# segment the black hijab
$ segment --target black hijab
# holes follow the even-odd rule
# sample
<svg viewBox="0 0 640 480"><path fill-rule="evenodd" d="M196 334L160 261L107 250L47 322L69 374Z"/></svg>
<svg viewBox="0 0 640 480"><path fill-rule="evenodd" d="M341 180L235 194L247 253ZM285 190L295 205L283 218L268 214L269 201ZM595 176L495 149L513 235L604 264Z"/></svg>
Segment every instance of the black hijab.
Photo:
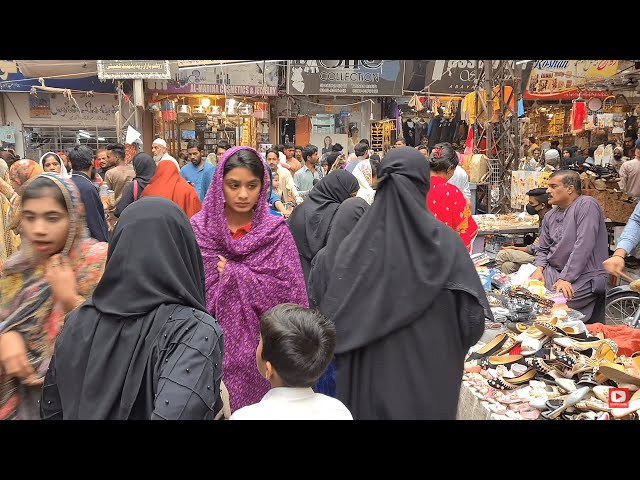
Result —
<svg viewBox="0 0 640 480"><path fill-rule="evenodd" d="M140 152L133 157L132 162L136 175L133 180L137 183L138 189L136 198L140 199L144 190L154 175L156 170L156 164L152 157L144 152ZM127 206L134 202L134 192L133 187L134 183L133 181L126 184L122 192L121 198L117 205L114 213L116 217L119 217Z"/></svg>
<svg viewBox="0 0 640 480"><path fill-rule="evenodd" d="M378 187L374 203L343 242L335 257L331 281L320 303L320 311L335 322L337 333L336 354L342 354L369 344L420 319L435 300L443 288L453 287L465 291L475 297L485 310L485 316L492 318L488 303L477 273L463 243L453 230L433 217L425 205L430 183L429 167L421 153L410 147L402 147L391 151L382 161L378 176Z"/></svg>
<svg viewBox="0 0 640 480"><path fill-rule="evenodd" d="M161 197L148 197L135 202L124 212L117 225L110 243L105 271L91 299L67 316L64 327L56 342L55 361L60 397L65 407L64 412L65 418L100 419L127 419L139 393L151 350L159 334L178 304L206 312L205 303L204 270L201 255L188 219L181 209L172 202Z"/></svg>
<svg viewBox="0 0 640 480"><path fill-rule="evenodd" d="M324 177L316 184L302 204L296 207L289 218L288 223L299 253L309 261L325 246L333 217L341 203L350 197L352 193L358 191L359 185L355 176L345 170L337 170Z"/></svg>
<svg viewBox="0 0 640 480"><path fill-rule="evenodd" d="M138 183L139 187L138 198L140 198L142 192L156 172L156 164L152 157L148 154L143 152L140 152L133 157L132 161L136 176L134 178Z"/></svg>
<svg viewBox="0 0 640 480"><path fill-rule="evenodd" d="M340 205L334 217L331 227L326 246L320 250L313 260L307 288L310 308L317 308L326 291L327 287L332 277L335 257L343 241L353 229L359 220L365 213L369 205L363 198L355 197L346 200Z"/></svg>

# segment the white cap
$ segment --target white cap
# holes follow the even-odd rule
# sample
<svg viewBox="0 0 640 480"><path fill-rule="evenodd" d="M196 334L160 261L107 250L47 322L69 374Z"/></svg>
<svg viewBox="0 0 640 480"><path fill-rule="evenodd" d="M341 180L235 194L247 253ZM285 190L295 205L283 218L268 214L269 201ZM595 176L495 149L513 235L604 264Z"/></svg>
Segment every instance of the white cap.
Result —
<svg viewBox="0 0 640 480"><path fill-rule="evenodd" d="M156 138L152 143L152 144L156 144L161 146L165 148L167 148L167 144L166 143L163 139L159 138Z"/></svg>
<svg viewBox="0 0 640 480"><path fill-rule="evenodd" d="M559 152L555 149L550 149L545 152L545 160L552 160L560 157Z"/></svg>

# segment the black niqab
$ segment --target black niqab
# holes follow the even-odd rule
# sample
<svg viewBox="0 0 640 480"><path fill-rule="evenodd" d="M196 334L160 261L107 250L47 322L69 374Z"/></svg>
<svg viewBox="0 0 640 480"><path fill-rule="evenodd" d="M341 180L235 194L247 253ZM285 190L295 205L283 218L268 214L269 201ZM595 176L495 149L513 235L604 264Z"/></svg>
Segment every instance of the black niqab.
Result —
<svg viewBox="0 0 640 480"><path fill-rule="evenodd" d="M65 418L96 419L127 419L140 390L151 349L157 337L178 304L206 312L203 262L190 224L185 214L172 202L159 197L148 197L135 202L123 214L115 229L109 248L105 271L91 299L74 312L68 315L63 329L56 343L56 366L59 390Z"/></svg>
<svg viewBox="0 0 640 480"><path fill-rule="evenodd" d="M306 282L308 278L309 264L314 257L325 245L333 217L341 203L359 190L359 185L355 176L345 170L337 170L324 177L316 184L302 204L296 207L288 220L288 224L300 256L308 263L303 267Z"/></svg>
<svg viewBox="0 0 640 480"><path fill-rule="evenodd" d="M343 241L353 229L359 220L365 213L369 205L363 198L355 197L346 200L340 205L333 219L326 246L320 250L313 260L307 288L310 304L310 308L317 308L327 288L328 284L331 280L334 264L335 257Z"/></svg>

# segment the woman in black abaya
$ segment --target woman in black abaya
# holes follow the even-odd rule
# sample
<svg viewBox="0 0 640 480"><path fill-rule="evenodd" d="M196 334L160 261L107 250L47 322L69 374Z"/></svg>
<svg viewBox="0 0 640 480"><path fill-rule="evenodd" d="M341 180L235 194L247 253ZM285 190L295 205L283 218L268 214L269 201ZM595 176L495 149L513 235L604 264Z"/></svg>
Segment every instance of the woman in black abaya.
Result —
<svg viewBox="0 0 640 480"><path fill-rule="evenodd" d="M67 316L63 329L57 339L54 354L45 378L41 404L41 417L56 419L211 419L222 406L220 391L223 347L221 329L213 318L206 313L203 262L190 224L185 214L172 202L159 197L148 197L134 202L122 214L110 242L105 272L92 297L78 309Z"/></svg>
<svg viewBox="0 0 640 480"><path fill-rule="evenodd" d="M317 309L324 295L331 280L336 256L344 239L346 238L369 207L368 202L359 197L346 199L339 207L333 219L326 246L322 248L314 258L312 262L307 288L310 308ZM335 375L335 361L333 359L314 387L314 392L324 394L335 398L336 394Z"/></svg>
<svg viewBox="0 0 640 480"><path fill-rule="evenodd" d="M312 261L315 256L326 244L329 232L333 218L341 203L345 200L356 195L359 188L359 184L355 176L345 170L337 170L323 177L313 188L303 203L295 208L288 220L288 224L299 254L306 286L307 285Z"/></svg>
<svg viewBox="0 0 640 480"><path fill-rule="evenodd" d="M337 398L344 402L356 419L455 419L465 356L469 348L478 341L484 330L485 317L491 318L491 313L478 276L463 243L454 231L434 218L424 205L429 187L429 168L422 155L411 147L402 147L391 151L384 159L380 168L375 202L343 242L336 256L326 292L320 302L320 311L335 322L337 332L336 359Z"/></svg>

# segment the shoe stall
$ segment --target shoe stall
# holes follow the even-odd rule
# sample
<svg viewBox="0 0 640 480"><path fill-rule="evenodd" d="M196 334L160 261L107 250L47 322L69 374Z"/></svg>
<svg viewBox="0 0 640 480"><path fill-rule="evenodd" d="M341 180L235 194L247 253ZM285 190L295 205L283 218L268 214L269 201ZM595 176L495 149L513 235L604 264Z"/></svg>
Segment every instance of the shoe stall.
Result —
<svg viewBox="0 0 640 480"><path fill-rule="evenodd" d="M640 418L640 330L624 325L583 324L583 314L568 307L564 296L546 290L542 282L529 279L526 271L509 275L491 274L484 267L478 266L478 272L484 284L495 321L486 325L485 333L478 343L471 348L465 361L457 415L458 420L636 420Z"/></svg>

